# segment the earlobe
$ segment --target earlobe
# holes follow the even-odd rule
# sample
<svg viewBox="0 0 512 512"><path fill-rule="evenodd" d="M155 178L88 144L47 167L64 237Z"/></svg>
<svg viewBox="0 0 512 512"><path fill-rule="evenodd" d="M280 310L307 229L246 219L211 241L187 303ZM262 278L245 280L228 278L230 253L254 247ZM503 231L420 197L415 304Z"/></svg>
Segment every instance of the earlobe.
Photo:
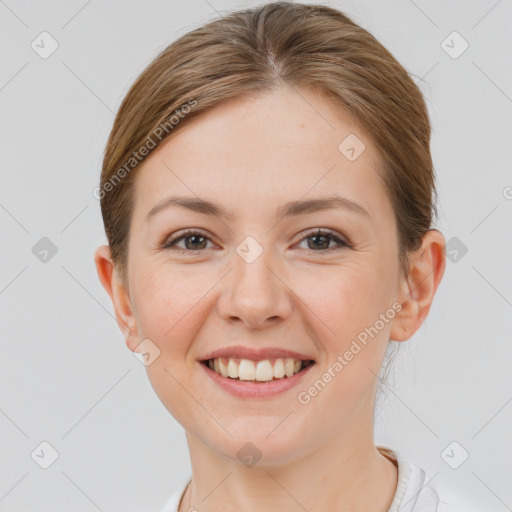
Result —
<svg viewBox="0 0 512 512"><path fill-rule="evenodd" d="M121 281L114 265L108 245L104 245L97 248L94 255L94 259L98 276L104 288L112 300L113 305L117 322L126 339L126 344L130 350L135 351L138 344L136 321L133 311L130 295L125 284Z"/></svg>
<svg viewBox="0 0 512 512"><path fill-rule="evenodd" d="M404 341L410 338L419 328L428 314L436 291L443 276L446 264L445 249L445 239L441 232L435 229L430 229L423 237L421 247L409 256L410 268L409 274L403 282L400 297L402 308L395 318L390 336L394 341Z"/></svg>

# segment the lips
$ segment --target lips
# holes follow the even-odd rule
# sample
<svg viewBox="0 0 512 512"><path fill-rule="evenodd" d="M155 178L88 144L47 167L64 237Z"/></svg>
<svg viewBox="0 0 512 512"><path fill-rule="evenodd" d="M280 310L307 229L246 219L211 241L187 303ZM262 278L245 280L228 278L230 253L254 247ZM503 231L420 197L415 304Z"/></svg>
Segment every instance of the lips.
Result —
<svg viewBox="0 0 512 512"><path fill-rule="evenodd" d="M204 375L220 389L239 399L271 399L290 391L306 378L316 365L311 359L308 364L290 377L286 375L280 378L275 378L275 373L269 381L270 374L263 375L264 381L252 380L246 380L227 376L223 376L213 369L204 361L198 362L198 366L203 369ZM265 365L270 360L263 360ZM274 361L283 360L276 357ZM213 359L218 363L220 359ZM251 360L245 360L252 362Z"/></svg>
<svg viewBox="0 0 512 512"><path fill-rule="evenodd" d="M264 348L253 348L236 345L238 346L226 347L211 352L199 358L199 361L204 362L220 358L245 359L255 361L269 360L277 358L292 358L296 360L307 361L314 361L313 356L293 351L276 347Z"/></svg>
<svg viewBox="0 0 512 512"><path fill-rule="evenodd" d="M316 365L315 359L308 354L276 347L267 347L255 348L236 345L215 350L205 354L197 360L205 375L216 387L239 399L270 399L289 392L305 379Z"/></svg>

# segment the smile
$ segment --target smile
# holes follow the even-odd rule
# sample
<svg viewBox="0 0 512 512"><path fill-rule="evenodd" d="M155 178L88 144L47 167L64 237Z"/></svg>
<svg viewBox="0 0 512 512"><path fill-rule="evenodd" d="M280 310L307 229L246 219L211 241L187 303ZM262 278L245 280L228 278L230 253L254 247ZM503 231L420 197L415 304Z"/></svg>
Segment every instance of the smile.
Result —
<svg viewBox="0 0 512 512"><path fill-rule="evenodd" d="M225 357L224 356L200 361L200 367L203 368L209 378L224 391L237 398L244 399L262 399L274 397L296 386L315 365L313 360L298 359L289 357L280 357L256 360Z"/></svg>
<svg viewBox="0 0 512 512"><path fill-rule="evenodd" d="M223 377L241 381L260 382L289 378L305 369L309 365L313 364L313 360L304 360L292 358L275 358L256 361L248 359L243 359L227 357L219 357L214 359L210 359L202 362L212 370Z"/></svg>

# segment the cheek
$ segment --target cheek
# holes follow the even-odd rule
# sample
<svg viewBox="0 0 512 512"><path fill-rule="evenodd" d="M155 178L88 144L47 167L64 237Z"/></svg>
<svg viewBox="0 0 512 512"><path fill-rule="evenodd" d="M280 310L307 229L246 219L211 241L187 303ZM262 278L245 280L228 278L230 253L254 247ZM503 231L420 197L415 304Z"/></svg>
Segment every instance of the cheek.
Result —
<svg viewBox="0 0 512 512"><path fill-rule="evenodd" d="M181 352L187 349L188 340L194 338L194 330L199 323L195 320L200 309L200 303L208 288L203 277L196 272L187 274L186 270L181 272L179 268L161 267L149 269L144 273L140 273L134 284L134 292L139 330L139 336L148 338L155 342L163 353L168 354Z"/></svg>
<svg viewBox="0 0 512 512"><path fill-rule="evenodd" d="M204 278L167 266L155 267L144 269L139 264L139 272L133 287L133 292L135 297L137 322L141 339L149 338L158 348L159 354L150 365L146 366L147 375L153 389L168 411L185 426L191 428L188 422L198 414L196 405L186 390L192 367L198 363L186 358L201 325L198 315L205 315L201 303L201 299L209 288Z"/></svg>
<svg viewBox="0 0 512 512"><path fill-rule="evenodd" d="M308 317L313 325L312 329L325 350L326 361L322 361L321 382L316 389L322 389L304 409L312 413L311 417L320 417L327 412L336 428L346 419L364 402L373 396L376 375L379 373L387 345L394 312L391 307L393 299L392 272L384 272L379 264L371 262L369 256L363 264L356 263L348 264L335 270L331 266L323 277L317 276L316 282L325 284L315 286L303 276L302 297L311 312ZM385 321L381 320L381 314L388 315ZM305 394L309 393L308 389L304 389Z"/></svg>
<svg viewBox="0 0 512 512"><path fill-rule="evenodd" d="M322 273L315 273L313 283L311 274L302 274L300 287L303 291L300 295L303 301L310 309L324 324L326 335L325 339L329 340L327 349L339 349L366 328L374 324L392 305L396 285L393 281L393 272L384 269L374 256L368 254L367 256L338 267L326 267Z"/></svg>

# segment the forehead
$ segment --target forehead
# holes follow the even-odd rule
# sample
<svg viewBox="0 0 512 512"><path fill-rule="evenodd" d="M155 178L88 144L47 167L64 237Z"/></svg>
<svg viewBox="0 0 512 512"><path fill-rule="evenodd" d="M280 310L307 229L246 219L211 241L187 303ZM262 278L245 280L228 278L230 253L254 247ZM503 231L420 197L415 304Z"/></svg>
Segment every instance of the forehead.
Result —
<svg viewBox="0 0 512 512"><path fill-rule="evenodd" d="M381 158L373 142L352 117L340 111L325 96L311 90L281 89L247 97L230 100L190 120L150 155L138 169L135 191L135 209L139 215L147 213L158 202L170 194L193 195L225 204L228 211L247 207L256 200L286 202L304 197L337 193L366 205L368 210L382 208L387 199L380 176Z"/></svg>

